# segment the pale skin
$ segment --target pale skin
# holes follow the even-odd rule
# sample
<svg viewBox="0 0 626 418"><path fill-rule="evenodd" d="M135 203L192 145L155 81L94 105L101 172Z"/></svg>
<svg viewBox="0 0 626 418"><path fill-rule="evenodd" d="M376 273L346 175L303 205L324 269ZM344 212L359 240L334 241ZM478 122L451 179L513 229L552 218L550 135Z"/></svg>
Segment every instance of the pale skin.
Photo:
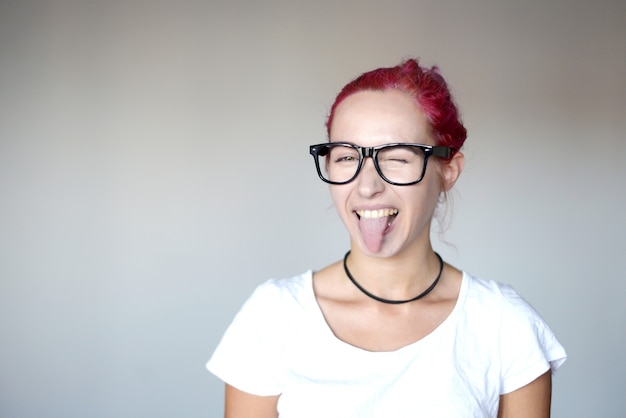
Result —
<svg viewBox="0 0 626 418"><path fill-rule="evenodd" d="M371 159L367 159L357 178L349 184L329 187L338 213L350 233L351 249L348 266L361 285L376 295L389 299L409 299L427 288L438 273L439 264L430 243L430 224L441 193L452 189L464 166L463 155L458 151L450 160L430 159L424 179L415 186L396 186L386 183L376 172ZM460 290L462 273L453 266L445 264L439 283L431 293L419 301L398 305L383 304L364 295L347 278L340 261L315 273L313 279L315 295L328 325L338 339L367 351L393 351L419 341L438 327L453 310ZM409 96L397 91L374 92L369 91L356 93L346 98L336 110L331 131L331 141L346 141L369 147L388 143L407 142L435 145L425 116ZM551 374L547 372L520 389L500 396L498 418L545 418L550 416ZM277 418L277 404L279 396L260 397L243 392L226 384L225 418ZM398 209L398 214L389 233L385 237L381 248L374 252L367 247L361 235L355 210L390 208Z"/></svg>

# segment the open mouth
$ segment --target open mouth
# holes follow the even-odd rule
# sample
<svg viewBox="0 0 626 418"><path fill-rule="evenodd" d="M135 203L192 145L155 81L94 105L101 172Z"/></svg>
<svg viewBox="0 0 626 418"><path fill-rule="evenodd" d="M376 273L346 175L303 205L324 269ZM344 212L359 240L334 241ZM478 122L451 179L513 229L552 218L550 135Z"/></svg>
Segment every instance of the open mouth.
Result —
<svg viewBox="0 0 626 418"><path fill-rule="evenodd" d="M390 226L398 215L398 210L393 208L384 208L386 209L370 210L358 210L354 212L360 220L362 218L367 219L374 219L387 218L387 226Z"/></svg>
<svg viewBox="0 0 626 418"><path fill-rule="evenodd" d="M380 251L383 245L385 237L392 229L394 220L397 218L399 211L393 207L373 210L355 210L354 212L358 219L358 225L361 235L363 241L369 251L376 253Z"/></svg>

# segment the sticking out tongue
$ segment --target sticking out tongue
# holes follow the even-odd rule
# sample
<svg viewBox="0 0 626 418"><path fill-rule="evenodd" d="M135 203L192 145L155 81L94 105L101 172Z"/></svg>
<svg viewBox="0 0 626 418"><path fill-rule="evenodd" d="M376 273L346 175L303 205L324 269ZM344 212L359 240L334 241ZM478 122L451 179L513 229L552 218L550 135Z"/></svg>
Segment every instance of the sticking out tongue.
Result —
<svg viewBox="0 0 626 418"><path fill-rule="evenodd" d="M359 227L368 250L374 253L380 251L385 232L388 226L389 218L390 217L384 216L377 218L369 218L361 217L359 223Z"/></svg>

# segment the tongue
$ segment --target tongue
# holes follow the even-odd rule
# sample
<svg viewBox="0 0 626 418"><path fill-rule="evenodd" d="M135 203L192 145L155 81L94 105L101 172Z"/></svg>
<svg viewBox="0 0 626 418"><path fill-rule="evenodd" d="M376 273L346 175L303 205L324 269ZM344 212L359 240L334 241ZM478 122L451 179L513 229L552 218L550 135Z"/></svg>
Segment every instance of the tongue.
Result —
<svg viewBox="0 0 626 418"><path fill-rule="evenodd" d="M372 218L367 218L361 217L360 220L359 225L363 238L368 249L372 252L377 252L381 249L384 233L388 225L388 217Z"/></svg>

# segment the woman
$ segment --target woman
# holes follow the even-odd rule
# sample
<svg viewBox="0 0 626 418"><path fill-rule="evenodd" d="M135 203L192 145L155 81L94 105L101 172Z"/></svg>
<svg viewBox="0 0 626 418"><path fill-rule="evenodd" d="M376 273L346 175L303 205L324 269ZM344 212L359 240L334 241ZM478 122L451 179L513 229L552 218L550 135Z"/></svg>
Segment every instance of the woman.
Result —
<svg viewBox="0 0 626 418"><path fill-rule="evenodd" d="M333 202L350 235L351 248L343 259L317 272L308 272L290 279L268 281L257 288L228 329L207 367L226 382L226 417L346 418L351 417L549 417L552 373L566 360L565 352L541 317L507 285L478 279L443 262L430 243L430 225L439 200L456 184L465 160L460 150L467 135L446 85L437 68L425 69L412 59L398 66L369 71L347 85L335 99L327 123L329 142L309 147L321 179L329 184Z"/></svg>

